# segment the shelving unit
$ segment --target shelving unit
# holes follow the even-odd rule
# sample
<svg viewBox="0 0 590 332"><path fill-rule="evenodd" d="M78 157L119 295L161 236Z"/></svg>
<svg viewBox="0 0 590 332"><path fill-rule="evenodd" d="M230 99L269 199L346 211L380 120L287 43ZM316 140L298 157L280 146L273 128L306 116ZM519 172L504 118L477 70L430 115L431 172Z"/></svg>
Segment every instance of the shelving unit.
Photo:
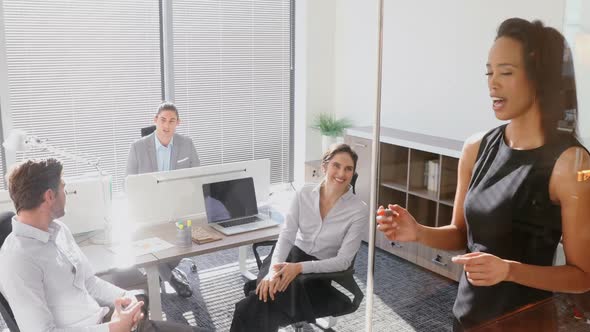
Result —
<svg viewBox="0 0 590 332"><path fill-rule="evenodd" d="M406 208L420 224L432 227L444 226L451 223L457 180L458 161L463 143L459 141L388 128L381 128L381 148L378 205L397 204ZM463 251L447 251L434 249L415 243L391 242L380 232L376 232L376 246L386 251L454 280L458 280L462 272L462 267L451 262L451 257L465 252ZM370 127L348 129L344 140L349 144L362 141L361 151L359 154L359 146L353 146L359 155L359 165L365 161L370 161L370 151L372 132ZM358 169L357 194L368 204L370 195L370 164ZM438 176L429 191L425 170L429 161L437 161Z"/></svg>

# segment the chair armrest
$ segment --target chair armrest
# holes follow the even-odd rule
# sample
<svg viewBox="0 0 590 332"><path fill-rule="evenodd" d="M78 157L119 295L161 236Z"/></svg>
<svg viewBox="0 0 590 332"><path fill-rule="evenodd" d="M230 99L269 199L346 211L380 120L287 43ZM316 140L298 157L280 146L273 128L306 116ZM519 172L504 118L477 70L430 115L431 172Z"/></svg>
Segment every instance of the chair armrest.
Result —
<svg viewBox="0 0 590 332"><path fill-rule="evenodd" d="M356 309L358 308L364 296L362 291L354 279L354 274L355 270L352 267L346 270L338 272L322 273L316 273L302 274L297 277L300 282L304 282L312 280L330 280L336 282L348 291L353 294L354 297L352 302Z"/></svg>
<svg viewBox="0 0 590 332"><path fill-rule="evenodd" d="M269 241L265 241L254 243L253 243L252 247L258 269L260 269L262 265L262 261L258 252L258 248L260 247L271 246L271 254L274 250L274 246L275 246L277 241L275 240L267 240Z"/></svg>
<svg viewBox="0 0 590 332"><path fill-rule="evenodd" d="M320 279L325 280L332 280L338 282L336 281L343 278L352 277L354 274L354 269L350 268L348 269L343 271L323 273L312 273L302 274L298 277L301 278L303 282L304 281L316 280Z"/></svg>

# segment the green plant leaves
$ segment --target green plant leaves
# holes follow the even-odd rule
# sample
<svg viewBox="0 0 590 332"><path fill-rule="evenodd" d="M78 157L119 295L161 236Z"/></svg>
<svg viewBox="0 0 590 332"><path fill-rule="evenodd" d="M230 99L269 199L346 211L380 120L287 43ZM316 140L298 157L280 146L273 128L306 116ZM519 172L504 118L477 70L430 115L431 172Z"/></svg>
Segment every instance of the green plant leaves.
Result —
<svg viewBox="0 0 590 332"><path fill-rule="evenodd" d="M351 127L351 123L347 118L337 119L331 114L325 113L319 113L315 118L313 123L312 128L319 130L322 135L329 136L342 136L344 132L344 129Z"/></svg>

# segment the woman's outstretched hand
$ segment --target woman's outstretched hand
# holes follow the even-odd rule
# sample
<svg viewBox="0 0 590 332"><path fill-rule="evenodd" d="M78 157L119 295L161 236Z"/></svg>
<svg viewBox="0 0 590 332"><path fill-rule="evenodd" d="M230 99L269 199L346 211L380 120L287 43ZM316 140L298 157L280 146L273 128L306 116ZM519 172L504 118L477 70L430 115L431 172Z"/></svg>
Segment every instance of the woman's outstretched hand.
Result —
<svg viewBox="0 0 590 332"><path fill-rule="evenodd" d="M389 240L406 242L418 240L418 224L412 215L407 210L396 204L394 205L387 205L389 210L385 210L382 205L378 208L376 220L378 224L377 229L383 233Z"/></svg>

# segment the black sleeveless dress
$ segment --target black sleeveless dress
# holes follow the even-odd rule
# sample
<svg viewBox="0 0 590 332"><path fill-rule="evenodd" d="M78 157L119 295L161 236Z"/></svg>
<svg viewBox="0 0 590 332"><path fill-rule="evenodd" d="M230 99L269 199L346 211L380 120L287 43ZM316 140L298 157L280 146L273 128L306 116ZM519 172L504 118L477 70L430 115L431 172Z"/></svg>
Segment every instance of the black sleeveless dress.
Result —
<svg viewBox="0 0 590 332"><path fill-rule="evenodd" d="M562 224L560 206L553 204L549 196L549 180L555 164L560 155L568 148L574 146L583 146L574 138L568 138L564 141L547 144L535 149L527 150L515 150L506 145L504 135L506 124L490 131L483 137L478 153L465 201L465 215L468 239L467 252L486 252L502 258L532 265L551 266L555 251L562 234ZM470 285L464 272L459 283L458 294L452 312L463 327L469 327L499 316L516 308L552 296L551 292L536 289L510 282L502 282L493 286L481 287Z"/></svg>

